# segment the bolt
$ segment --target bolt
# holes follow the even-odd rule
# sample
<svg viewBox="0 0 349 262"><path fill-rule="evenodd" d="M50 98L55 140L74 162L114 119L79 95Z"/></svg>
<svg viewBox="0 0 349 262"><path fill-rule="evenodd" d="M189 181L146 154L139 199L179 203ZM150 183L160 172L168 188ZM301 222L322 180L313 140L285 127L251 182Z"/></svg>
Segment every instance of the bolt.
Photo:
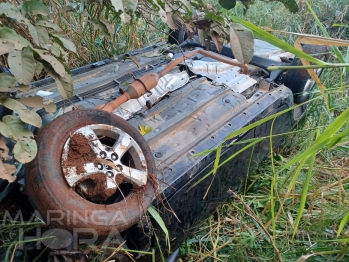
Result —
<svg viewBox="0 0 349 262"><path fill-rule="evenodd" d="M122 172L123 169L121 165L117 165L116 168L116 169L118 172Z"/></svg>
<svg viewBox="0 0 349 262"><path fill-rule="evenodd" d="M114 161L118 159L117 153L116 155L114 152L111 156L111 159Z"/></svg>
<svg viewBox="0 0 349 262"><path fill-rule="evenodd" d="M229 99L225 99L224 102L226 103L230 103L230 100Z"/></svg>
<svg viewBox="0 0 349 262"><path fill-rule="evenodd" d="M104 164L104 168L108 170L111 170L112 168L106 164Z"/></svg>
<svg viewBox="0 0 349 262"><path fill-rule="evenodd" d="M163 156L162 152L156 152L155 155L156 158L161 158Z"/></svg>
<svg viewBox="0 0 349 262"><path fill-rule="evenodd" d="M99 170L102 170L103 169L103 165L99 164L97 166Z"/></svg>
<svg viewBox="0 0 349 262"><path fill-rule="evenodd" d="M101 151L100 154L101 158L104 158L102 159L106 158L106 153L103 151Z"/></svg>

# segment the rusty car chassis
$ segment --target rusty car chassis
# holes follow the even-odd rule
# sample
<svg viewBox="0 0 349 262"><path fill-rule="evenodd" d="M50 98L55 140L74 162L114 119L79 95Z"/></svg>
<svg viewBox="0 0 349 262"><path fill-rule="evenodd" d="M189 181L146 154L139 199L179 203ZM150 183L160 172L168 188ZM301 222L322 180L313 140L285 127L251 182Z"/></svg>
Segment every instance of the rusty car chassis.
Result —
<svg viewBox="0 0 349 262"><path fill-rule="evenodd" d="M226 45L219 55L212 44L212 51L205 51L198 41L187 39L179 47L161 43L128 53L127 56L136 56L140 62L140 69L130 60L122 61L122 55L118 60L108 59L73 70L74 94L70 100L61 99L53 80L48 78L32 83L30 91L16 94L18 98L42 95L45 100L55 101L57 108L57 113L48 113L43 109L38 111L43 120L44 127L37 131L38 154L35 160L25 165L24 179L18 174L18 182L23 184L32 206L49 226L71 233L77 229L78 238L101 243L117 231L119 242L133 250L149 251L159 244L164 252L166 245L165 236L159 225L151 218L145 216L147 208L153 203L168 229L172 251L178 248L185 239L189 238L197 225L231 197L230 190L239 191L244 184L247 176L260 162L270 149L268 138L242 152L218 170L213 180L209 177L193 186L211 171L216 155L215 151L205 154L200 153L215 148L222 143L221 162L242 149L246 144L236 142L270 135L272 121L266 122L232 139L225 139L230 133L257 121L306 101L314 84L305 71L268 71L268 66L293 64L297 60L294 56L260 40L255 41L255 56L248 65L242 65L235 60L230 48ZM272 134L281 134L290 130L304 114L307 106L302 106L278 116L273 123ZM60 235L57 244L50 248L54 250L51 256L79 256L81 261L88 260L88 256L78 252L79 248ZM139 253L132 258L139 261L147 261L151 259L150 255ZM274 136L272 144L279 145L283 136ZM308 46L308 53L320 53L323 51ZM126 255L119 254L115 259L122 261L128 260ZM142 137L139 128L148 130ZM154 239L156 233L159 243Z"/></svg>

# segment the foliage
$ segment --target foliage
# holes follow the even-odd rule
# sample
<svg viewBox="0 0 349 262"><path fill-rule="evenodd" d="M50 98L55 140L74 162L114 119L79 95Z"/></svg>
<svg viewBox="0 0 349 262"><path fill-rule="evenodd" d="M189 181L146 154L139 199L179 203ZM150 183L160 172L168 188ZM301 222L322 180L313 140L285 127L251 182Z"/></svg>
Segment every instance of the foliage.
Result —
<svg viewBox="0 0 349 262"><path fill-rule="evenodd" d="M37 151L34 136L25 124L27 124L37 127L41 127L42 122L40 117L34 110L29 109L18 100L10 97L17 92L29 89L28 85L32 80L38 68L44 67L57 75L58 80L63 79L68 79L61 91L63 97L69 98L72 93L73 87L71 78L65 69L64 60L65 49L71 49L75 48L73 43L55 33L61 29L48 21L49 17L49 8L43 4L37 1L28 1L17 7L9 3L0 3L0 10L1 23L0 28L0 36L1 40L0 49L0 55L7 55L7 63L12 73L0 73L0 79L1 85L0 92L0 105L13 111L17 116L5 115L0 123L0 133L16 142L13 151L15 159L23 163L31 161L35 156ZM36 103L32 103L32 107L39 108L47 106L41 101L36 98ZM19 29L29 33L24 37L17 33ZM12 171L8 175L9 182L14 169L10 167Z"/></svg>

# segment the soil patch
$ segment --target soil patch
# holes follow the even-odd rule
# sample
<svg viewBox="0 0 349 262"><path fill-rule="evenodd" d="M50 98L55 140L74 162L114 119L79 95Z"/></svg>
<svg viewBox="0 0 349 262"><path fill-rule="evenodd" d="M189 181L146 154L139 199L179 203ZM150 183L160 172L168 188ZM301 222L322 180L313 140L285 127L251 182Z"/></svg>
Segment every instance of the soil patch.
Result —
<svg viewBox="0 0 349 262"><path fill-rule="evenodd" d="M107 200L109 197L116 193L117 188L107 188L107 178L106 174L102 173L98 173L96 174L90 175L84 179L80 180L78 185L76 186L76 190L79 194L85 198L89 199L94 202L103 201Z"/></svg>
<svg viewBox="0 0 349 262"><path fill-rule="evenodd" d="M84 164L94 162L96 157L96 156L89 143L90 142L83 134L77 133L71 137L69 144L69 149L67 159L63 164L63 167L66 168L72 167L76 167L76 170L77 174L85 173L86 171L84 167Z"/></svg>

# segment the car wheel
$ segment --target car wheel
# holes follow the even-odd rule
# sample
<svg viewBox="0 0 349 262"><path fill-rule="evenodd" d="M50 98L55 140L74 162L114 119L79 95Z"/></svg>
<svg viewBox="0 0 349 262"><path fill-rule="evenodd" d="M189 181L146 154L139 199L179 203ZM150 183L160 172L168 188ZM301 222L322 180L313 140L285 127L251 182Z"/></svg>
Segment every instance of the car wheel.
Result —
<svg viewBox="0 0 349 262"><path fill-rule="evenodd" d="M96 232L99 239L108 236L112 230L120 232L137 223L144 214L154 198L154 186L150 176L155 174L155 166L151 151L145 140L136 129L123 119L107 112L93 109L84 109L72 111L59 117L50 123L41 130L37 138L38 154L34 160L26 165L26 182L29 199L34 207L48 224L71 232L77 229L84 229L80 235L84 236Z"/></svg>
<svg viewBox="0 0 349 262"><path fill-rule="evenodd" d="M284 85L291 89L294 95L294 103L299 104L307 101L310 99L311 93L315 85L315 82L310 76L306 69L300 70L291 70L287 71L284 82ZM326 54L329 50L326 46L308 45L303 45L303 49L305 53L310 54L320 54L315 56L317 59L324 60L328 59ZM295 57L291 64L293 66L302 66L301 60L297 57ZM324 69L319 69L315 71L319 77Z"/></svg>

